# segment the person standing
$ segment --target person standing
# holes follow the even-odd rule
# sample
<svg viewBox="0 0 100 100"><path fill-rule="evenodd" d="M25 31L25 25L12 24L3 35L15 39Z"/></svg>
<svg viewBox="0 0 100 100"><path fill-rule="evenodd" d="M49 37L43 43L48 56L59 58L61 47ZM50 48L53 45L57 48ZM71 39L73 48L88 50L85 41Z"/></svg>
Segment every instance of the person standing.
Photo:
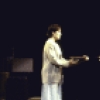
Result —
<svg viewBox="0 0 100 100"><path fill-rule="evenodd" d="M68 60L62 57L62 52L60 47L58 43L56 42L59 40L60 40L62 35L61 30L61 26L57 24L53 24L48 27L48 34L49 38L47 40L44 45L42 58L42 62L41 77L42 82L41 95L41 100L62 100L62 92L61 88L62 90L61 84L62 86L62 76L63 78L62 72L62 68L66 68L70 67L70 66L78 63L78 61L73 61L75 60L71 59Z"/></svg>

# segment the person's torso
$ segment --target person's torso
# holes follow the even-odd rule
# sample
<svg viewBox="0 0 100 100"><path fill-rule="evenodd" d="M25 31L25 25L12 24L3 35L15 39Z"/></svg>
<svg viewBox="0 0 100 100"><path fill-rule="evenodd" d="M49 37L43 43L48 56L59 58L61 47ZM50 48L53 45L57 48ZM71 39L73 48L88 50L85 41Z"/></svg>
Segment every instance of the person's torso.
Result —
<svg viewBox="0 0 100 100"><path fill-rule="evenodd" d="M49 45L52 45L55 49L56 56L60 59L62 56L62 54L60 46L56 43L50 40L47 40L44 46L43 50L42 63L42 68L41 73L43 78L47 80L48 77L48 81L53 80L54 81L55 81L59 80L60 76L61 78L62 68L56 66L51 63L48 57L48 51L47 53ZM52 79L51 78L52 76Z"/></svg>

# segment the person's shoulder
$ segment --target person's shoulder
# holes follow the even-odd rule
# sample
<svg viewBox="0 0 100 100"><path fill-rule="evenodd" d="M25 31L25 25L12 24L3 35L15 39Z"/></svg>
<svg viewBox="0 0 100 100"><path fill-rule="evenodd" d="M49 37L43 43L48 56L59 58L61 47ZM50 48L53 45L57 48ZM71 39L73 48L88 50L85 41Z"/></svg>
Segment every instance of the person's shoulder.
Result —
<svg viewBox="0 0 100 100"><path fill-rule="evenodd" d="M48 47L53 48L55 47L55 45L49 38L45 43L44 47L50 48Z"/></svg>
<svg viewBox="0 0 100 100"><path fill-rule="evenodd" d="M49 39L44 43L50 45L54 45L54 43Z"/></svg>

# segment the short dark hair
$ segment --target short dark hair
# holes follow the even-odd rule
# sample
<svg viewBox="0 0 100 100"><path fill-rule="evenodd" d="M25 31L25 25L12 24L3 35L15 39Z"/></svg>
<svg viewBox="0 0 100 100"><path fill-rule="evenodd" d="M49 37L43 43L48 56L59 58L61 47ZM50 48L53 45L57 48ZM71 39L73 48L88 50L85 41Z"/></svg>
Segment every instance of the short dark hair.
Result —
<svg viewBox="0 0 100 100"><path fill-rule="evenodd" d="M61 29L61 26L58 24L52 24L48 27L47 36L51 37L52 36L52 32L59 31L57 30Z"/></svg>

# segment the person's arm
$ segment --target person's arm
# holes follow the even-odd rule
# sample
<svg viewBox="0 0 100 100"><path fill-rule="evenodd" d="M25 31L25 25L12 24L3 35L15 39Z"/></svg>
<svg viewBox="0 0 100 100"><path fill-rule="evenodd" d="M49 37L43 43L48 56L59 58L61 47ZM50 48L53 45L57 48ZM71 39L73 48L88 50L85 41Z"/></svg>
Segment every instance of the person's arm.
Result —
<svg viewBox="0 0 100 100"><path fill-rule="evenodd" d="M62 68L63 67L64 67L68 68L73 66L74 65L78 64L79 60L79 59L76 60L72 59L68 59L62 58L62 60L68 61L68 65L66 66L67 65L63 66L57 66Z"/></svg>
<svg viewBox="0 0 100 100"><path fill-rule="evenodd" d="M57 57L55 49L53 45L49 45L48 47L47 54L49 61L53 64L58 66L67 67L70 65L70 61L68 60L63 59L65 58L60 59Z"/></svg>

